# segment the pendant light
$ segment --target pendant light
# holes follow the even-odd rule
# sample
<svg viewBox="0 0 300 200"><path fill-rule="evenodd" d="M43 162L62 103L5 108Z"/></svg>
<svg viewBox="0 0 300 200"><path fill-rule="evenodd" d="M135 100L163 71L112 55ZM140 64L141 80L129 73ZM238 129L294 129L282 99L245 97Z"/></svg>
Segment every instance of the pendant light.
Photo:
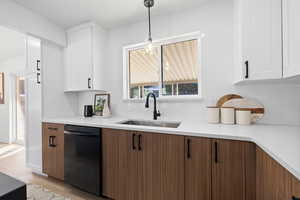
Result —
<svg viewBox="0 0 300 200"><path fill-rule="evenodd" d="M147 52L152 54L153 47L152 40L151 25L151 11L150 11L151 9L154 5L154 0L144 0L144 5L148 10L148 26L149 30L148 35L148 44L146 49L146 53Z"/></svg>

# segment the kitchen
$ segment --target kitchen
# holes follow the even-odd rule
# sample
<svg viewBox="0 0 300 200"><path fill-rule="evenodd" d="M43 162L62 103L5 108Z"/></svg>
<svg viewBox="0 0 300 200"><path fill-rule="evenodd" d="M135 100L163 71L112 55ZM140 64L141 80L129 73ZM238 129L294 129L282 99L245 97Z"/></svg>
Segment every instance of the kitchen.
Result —
<svg viewBox="0 0 300 200"><path fill-rule="evenodd" d="M89 136L96 129L94 144L102 147L102 152L98 149L93 159L97 164L89 168L97 174L97 179L89 174L81 178L78 172L78 180L71 180L71 184L87 192L85 181L96 181L99 186L97 193L112 199L264 199L299 199L300 161L297 157L300 125L299 86L297 50L299 42L297 36L300 17L296 10L300 6L297 0L256 1L222 0L164 2L156 0L150 9L151 29L150 35L147 7L143 1L103 3L64 2L75 12L67 12L65 17L63 6L58 2L45 1L40 3L4 0L0 7L0 18L9 20L0 20L0 25L10 27L41 39L42 81L42 113L39 132L29 133L29 138L40 137L45 140L38 140L33 149L40 153L39 158L28 156L27 164L34 173L63 180L68 174L64 164L89 169L88 161L69 163L68 151L72 154L77 142L81 144L89 140L66 139L65 132L87 133ZM254 124L247 125L208 124L208 107L215 106L219 98L227 94L237 94L247 99L252 99L264 107L264 116ZM94 106L97 95L109 99L109 109L104 116L83 117ZM197 40L196 48L190 47L197 53L185 56L183 50L172 50L180 47L180 42ZM135 64L148 57L156 62L159 69L155 71L152 66ZM138 50L143 47L149 47L149 43L153 45L154 54L139 54ZM149 101L149 109L145 109L146 95L152 91L157 101ZM68 125L87 127L88 130L76 130ZM92 145L85 149L82 144L79 152L92 150ZM176 77L176 80L164 82L164 77ZM188 82L182 82L182 77L191 75ZM180 88L183 88L183 94L193 91L191 95L180 95ZM140 66L144 73L129 67ZM176 52L177 56L172 57L168 52L168 46L171 52ZM135 56L136 52L140 58L127 59L129 55ZM69 179L64 181L57 184L68 184ZM14 16L8 8L19 14ZM193 60L195 65L186 65ZM84 105L89 105L84 113ZM167 126L171 124L171 128L158 126ZM179 68L184 65L185 71ZM157 120L153 120L155 112ZM170 65L165 62L167 57ZM130 60L135 61L129 66ZM190 68L194 73L188 73Z"/></svg>

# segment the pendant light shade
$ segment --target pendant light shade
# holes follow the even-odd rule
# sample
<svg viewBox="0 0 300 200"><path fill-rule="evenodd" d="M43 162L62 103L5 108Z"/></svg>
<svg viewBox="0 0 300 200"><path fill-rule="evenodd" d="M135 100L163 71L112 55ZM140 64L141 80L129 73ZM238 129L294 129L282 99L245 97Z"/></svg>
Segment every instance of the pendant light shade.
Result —
<svg viewBox="0 0 300 200"><path fill-rule="evenodd" d="M144 0L144 5L148 10L148 32L149 30L148 35L148 43L149 43L146 50L151 53L153 48L152 39L151 24L151 9L154 5L154 0Z"/></svg>

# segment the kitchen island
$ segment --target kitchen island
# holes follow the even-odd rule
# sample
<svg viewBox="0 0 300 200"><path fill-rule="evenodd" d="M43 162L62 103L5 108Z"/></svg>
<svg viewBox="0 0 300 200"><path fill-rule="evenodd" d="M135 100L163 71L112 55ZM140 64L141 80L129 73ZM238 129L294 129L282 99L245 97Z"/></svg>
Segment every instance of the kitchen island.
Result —
<svg viewBox="0 0 300 200"><path fill-rule="evenodd" d="M0 173L0 200L26 200L27 196L26 195L26 184L13 178L6 175L2 173Z"/></svg>

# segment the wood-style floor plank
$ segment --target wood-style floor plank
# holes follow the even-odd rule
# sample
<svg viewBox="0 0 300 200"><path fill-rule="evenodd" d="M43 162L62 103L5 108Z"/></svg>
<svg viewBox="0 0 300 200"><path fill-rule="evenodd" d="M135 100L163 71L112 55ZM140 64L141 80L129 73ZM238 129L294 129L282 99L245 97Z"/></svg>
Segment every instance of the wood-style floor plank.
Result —
<svg viewBox="0 0 300 200"><path fill-rule="evenodd" d="M26 183L31 183L41 185L46 188L56 193L72 199L73 200L103 200L105 199L88 194L77 189L61 181L56 180L52 178L42 177L44 176L37 175L31 172L31 170L26 167L25 162L25 151L21 151L11 156L1 159L0 160L0 172L1 172L25 182Z"/></svg>

